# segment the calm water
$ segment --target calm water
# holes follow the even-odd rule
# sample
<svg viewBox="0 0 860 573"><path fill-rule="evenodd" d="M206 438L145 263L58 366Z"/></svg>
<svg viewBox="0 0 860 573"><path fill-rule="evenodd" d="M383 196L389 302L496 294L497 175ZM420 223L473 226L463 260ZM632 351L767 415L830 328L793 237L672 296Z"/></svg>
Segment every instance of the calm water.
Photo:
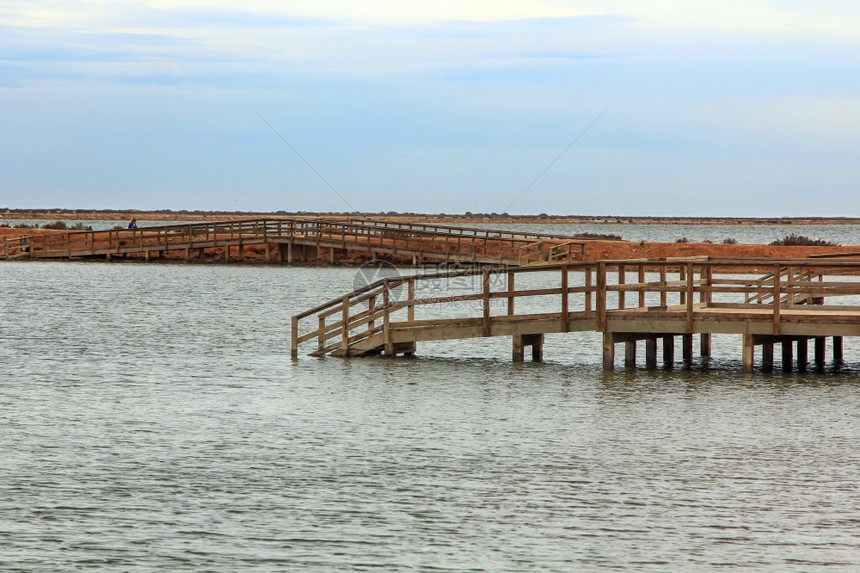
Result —
<svg viewBox="0 0 860 573"><path fill-rule="evenodd" d="M407 570L448 571L693 570L856 571L860 566L860 427L860 343L846 339L846 366L817 373L740 375L740 339L715 337L713 361L688 368L601 371L598 334L563 334L548 339L545 364L511 364L509 339L420 345L416 359L289 359L288 316L353 289L353 269L95 263L3 263L0 272L0 570Z"/></svg>

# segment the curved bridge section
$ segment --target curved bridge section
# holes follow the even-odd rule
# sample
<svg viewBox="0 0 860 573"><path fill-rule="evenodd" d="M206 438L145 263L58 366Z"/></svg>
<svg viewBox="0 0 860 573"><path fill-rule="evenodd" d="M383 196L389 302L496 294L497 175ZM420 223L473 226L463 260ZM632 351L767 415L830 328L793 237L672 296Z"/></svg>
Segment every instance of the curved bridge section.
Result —
<svg viewBox="0 0 860 573"><path fill-rule="evenodd" d="M169 251L184 251L187 262L195 251L216 248L224 249L225 260L229 261L231 247L240 258L245 245L267 245L274 248L265 250L267 263L272 256L279 262L304 262L325 259L326 253L332 261L336 250L410 256L414 259L473 264L500 264L524 266L583 260L585 239L568 236L452 226L402 223L360 219L337 221L321 219L256 219L252 220L157 226L140 228L98 231L76 231L5 239L0 247L0 259L52 259L143 255L146 260Z"/></svg>

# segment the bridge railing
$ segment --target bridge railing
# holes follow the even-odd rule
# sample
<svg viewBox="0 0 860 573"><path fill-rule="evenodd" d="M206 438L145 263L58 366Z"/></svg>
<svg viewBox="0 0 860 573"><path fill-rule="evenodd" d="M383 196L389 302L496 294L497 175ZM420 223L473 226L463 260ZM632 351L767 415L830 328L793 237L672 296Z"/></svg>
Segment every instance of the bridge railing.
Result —
<svg viewBox="0 0 860 573"><path fill-rule="evenodd" d="M840 261L788 261L696 258L692 259L608 261L528 268L499 268L386 278L291 317L291 352L295 358L300 345L316 339L315 356L336 353L349 356L350 350L375 337L381 346L390 345L392 329L410 329L457 324L479 325L484 336L493 336L493 324L528 319L561 320L561 332L567 331L573 321L588 321L593 330L604 332L610 319L624 316L671 317L685 324L686 331L693 332L697 312L706 308L720 308L726 311L756 311L749 319L771 321L778 334L786 311L798 306L787 302L775 305L752 301L768 293L775 300L795 301L806 297L827 298L831 307L860 310L860 263ZM783 274L782 269L790 266L798 272ZM777 280L761 276L770 269ZM441 280L448 288L435 288ZM797 280L814 276L816 280Z"/></svg>
<svg viewBox="0 0 860 573"><path fill-rule="evenodd" d="M434 234L440 234L475 236L483 238L512 239L533 242L537 240L569 240L575 238L579 240L586 240L575 236L546 233L540 233L524 231L506 230L458 225L452 225L383 221L361 218L349 218L349 222L367 228L381 228L405 231L417 231Z"/></svg>
<svg viewBox="0 0 860 573"><path fill-rule="evenodd" d="M32 257L37 258L81 256L92 254L136 252L234 244L238 241L297 240L331 248L356 249L386 249L392 252L404 251L477 262L517 264L522 261L525 248L536 240L560 243L567 240L564 247L568 260L581 259L583 250L580 243L562 236L433 225L395 223L363 220L337 221L322 219L285 219L273 218L169 225L94 231L70 231L31 237Z"/></svg>

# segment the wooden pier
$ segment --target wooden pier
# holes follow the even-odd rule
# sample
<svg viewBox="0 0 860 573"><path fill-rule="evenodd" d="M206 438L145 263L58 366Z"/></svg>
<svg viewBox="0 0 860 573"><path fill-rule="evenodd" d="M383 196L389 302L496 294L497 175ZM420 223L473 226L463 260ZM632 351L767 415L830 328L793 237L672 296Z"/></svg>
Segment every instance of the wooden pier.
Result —
<svg viewBox="0 0 860 573"><path fill-rule="evenodd" d="M743 371L753 371L758 347L763 371L773 368L774 346L781 346L783 369L806 368L810 340L814 349L814 364L821 368L825 363L826 338L832 338L832 361L843 361L843 337L860 335L860 261L839 259L723 259L703 258L609 261L520 268L501 268L406 276L381 280L292 317L291 352L297 358L300 345L315 342L311 355L351 356L413 354L421 341L511 336L513 360L522 361L529 346L534 360L542 360L545 335L589 330L602 335L604 368L615 367L617 344L624 344L624 365L636 365L638 343L644 341L646 366L656 365L658 342L663 344L663 362L674 362L675 336L682 339L682 360L692 362L694 339L698 337L700 355L710 356L712 334L739 334Z"/></svg>
<svg viewBox="0 0 860 573"><path fill-rule="evenodd" d="M334 260L336 251L366 253L372 256L387 254L411 257L414 262L429 261L469 264L503 264L523 266L583 260L585 240L572 236L495 230L455 226L401 223L360 219L343 220L283 218L171 225L97 231L77 231L4 238L0 244L0 259L58 259L107 258L135 256L147 261L160 258L170 251L183 253L186 263L210 249L221 249L226 262L243 259L245 246L265 245L265 261L286 263Z"/></svg>

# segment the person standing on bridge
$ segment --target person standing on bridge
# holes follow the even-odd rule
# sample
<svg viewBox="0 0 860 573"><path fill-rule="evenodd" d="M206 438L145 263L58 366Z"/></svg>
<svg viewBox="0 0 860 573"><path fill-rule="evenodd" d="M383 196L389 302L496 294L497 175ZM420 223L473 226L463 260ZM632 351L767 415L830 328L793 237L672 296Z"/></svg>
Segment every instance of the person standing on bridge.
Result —
<svg viewBox="0 0 860 573"><path fill-rule="evenodd" d="M132 218L129 223L128 225L128 229L137 229L136 218Z"/></svg>

